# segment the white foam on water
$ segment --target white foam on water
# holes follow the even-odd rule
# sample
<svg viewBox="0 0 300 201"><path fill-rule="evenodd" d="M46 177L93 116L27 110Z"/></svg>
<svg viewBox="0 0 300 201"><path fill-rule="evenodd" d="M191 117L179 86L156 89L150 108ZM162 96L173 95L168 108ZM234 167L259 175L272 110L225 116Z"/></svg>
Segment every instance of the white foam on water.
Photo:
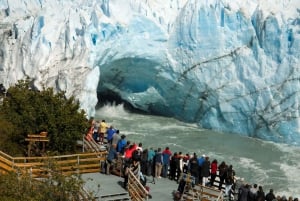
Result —
<svg viewBox="0 0 300 201"><path fill-rule="evenodd" d="M130 138L130 136L140 136L145 137L145 134L143 134L139 132L125 131L123 132L122 133Z"/></svg>
<svg viewBox="0 0 300 201"><path fill-rule="evenodd" d="M289 183L288 188L285 190L278 189L277 193L281 195L292 196L300 198L300 147L284 144L276 144L276 145L284 154L285 155L280 158L281 163L279 164L280 168L288 179Z"/></svg>
<svg viewBox="0 0 300 201"><path fill-rule="evenodd" d="M255 178L251 179L251 181L247 181L251 184L254 183L261 184L265 183L265 182L268 178L268 172L273 170L267 170L267 171L261 167L261 164L252 159L248 158L244 158L242 157L235 161L238 165L239 169L242 169L247 170L250 172L252 172L252 175L255 175ZM242 176L241 173L237 175L243 177L243 174Z"/></svg>
<svg viewBox="0 0 300 201"><path fill-rule="evenodd" d="M130 118L130 113L128 113L125 109L123 104L117 104L119 105L113 104L107 104L97 110L96 113L95 118L100 117L100 118L104 116L104 117L117 118Z"/></svg>

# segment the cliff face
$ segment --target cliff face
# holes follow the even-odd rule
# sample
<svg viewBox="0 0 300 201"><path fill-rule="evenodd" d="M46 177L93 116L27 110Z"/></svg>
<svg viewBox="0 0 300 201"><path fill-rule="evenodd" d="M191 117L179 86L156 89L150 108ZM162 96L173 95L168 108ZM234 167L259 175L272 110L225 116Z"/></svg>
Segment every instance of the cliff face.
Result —
<svg viewBox="0 0 300 201"><path fill-rule="evenodd" d="M97 94L106 93L114 94L139 109L153 113L170 116L183 120L196 123L205 128L241 134L275 141L300 144L299 93L300 23L299 0L229 1L166 0L162 2L158 0L75 0L29 0L25 2L21 0L0 1L0 80L6 87L27 76L34 78L36 87L47 86L66 91L68 95L75 95L89 116L94 116Z"/></svg>

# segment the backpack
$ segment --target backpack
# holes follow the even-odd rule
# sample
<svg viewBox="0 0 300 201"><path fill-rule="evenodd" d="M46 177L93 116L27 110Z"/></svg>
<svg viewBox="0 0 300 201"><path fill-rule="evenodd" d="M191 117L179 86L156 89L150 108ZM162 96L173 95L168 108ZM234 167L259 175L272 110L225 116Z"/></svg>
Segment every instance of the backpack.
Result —
<svg viewBox="0 0 300 201"><path fill-rule="evenodd" d="M227 169L226 175L225 182L229 184L233 184L234 182L234 171L229 169L228 171Z"/></svg>
<svg viewBox="0 0 300 201"><path fill-rule="evenodd" d="M139 150L134 150L132 154L132 160L137 161L141 161L141 151Z"/></svg>

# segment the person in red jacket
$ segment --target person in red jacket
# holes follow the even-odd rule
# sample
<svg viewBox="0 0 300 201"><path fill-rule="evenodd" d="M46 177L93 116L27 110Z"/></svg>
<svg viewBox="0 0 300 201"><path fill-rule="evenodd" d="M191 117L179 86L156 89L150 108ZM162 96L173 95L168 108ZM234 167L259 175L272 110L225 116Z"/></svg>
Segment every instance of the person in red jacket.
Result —
<svg viewBox="0 0 300 201"><path fill-rule="evenodd" d="M162 153L163 161L162 174L162 175L165 179L168 175L168 173L170 165L170 161L172 154L172 153L169 148L170 147L166 147L164 151Z"/></svg>
<svg viewBox="0 0 300 201"><path fill-rule="evenodd" d="M217 160L215 159L214 159L211 164L211 173L210 177L211 175L210 184L212 186L214 186L214 182L217 174L218 164Z"/></svg>
<svg viewBox="0 0 300 201"><path fill-rule="evenodd" d="M132 158L132 154L135 149L136 151L137 146L138 145L134 143L130 145L128 149L126 149L124 154L125 158L125 160L130 160Z"/></svg>

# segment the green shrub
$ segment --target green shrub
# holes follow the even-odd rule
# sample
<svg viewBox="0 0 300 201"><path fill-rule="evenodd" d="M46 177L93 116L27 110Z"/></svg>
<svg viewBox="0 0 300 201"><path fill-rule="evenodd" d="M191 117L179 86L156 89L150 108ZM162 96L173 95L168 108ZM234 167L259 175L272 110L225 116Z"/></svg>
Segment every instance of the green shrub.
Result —
<svg viewBox="0 0 300 201"><path fill-rule="evenodd" d="M87 121L85 112L80 109L79 101L76 101L74 97L67 98L64 92L54 92L53 88L44 88L40 91L33 88L30 79L20 80L15 86L11 86L7 91L7 94L0 106L0 141L1 149L6 152L12 154L17 154L16 148L20 154L27 150L28 142L24 141L28 134L38 134L42 131L47 131L50 141L47 145L47 150L61 153L71 153L75 151L76 147L76 142L81 139L89 125ZM15 145L14 148L10 146ZM5 144L7 146L1 146Z"/></svg>
<svg viewBox="0 0 300 201"><path fill-rule="evenodd" d="M0 201L18 201L22 200L31 201L51 201L55 200L60 201L78 201L83 199L79 195L79 193L82 192L82 188L85 182L79 177L71 176L66 176L59 174L52 174L52 177L47 178L42 181L30 178L29 175L18 176L16 173L12 172L8 174L0 174ZM83 196L88 200L94 200L93 192L88 192Z"/></svg>

